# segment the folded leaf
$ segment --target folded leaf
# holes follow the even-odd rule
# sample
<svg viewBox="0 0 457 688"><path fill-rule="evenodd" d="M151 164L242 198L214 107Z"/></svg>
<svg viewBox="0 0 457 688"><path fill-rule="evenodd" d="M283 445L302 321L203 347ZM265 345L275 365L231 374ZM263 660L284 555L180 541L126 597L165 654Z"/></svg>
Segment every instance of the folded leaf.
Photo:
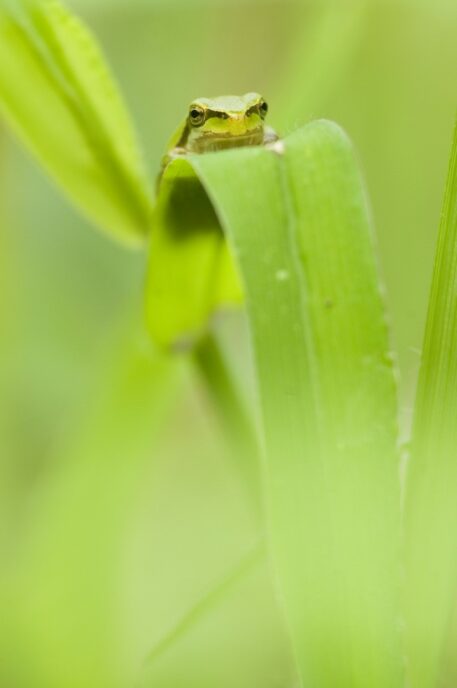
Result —
<svg viewBox="0 0 457 688"><path fill-rule="evenodd" d="M175 161L166 170L160 185L156 209L153 216L150 246L147 292L147 315L150 331L155 343L162 347L182 348L189 346L205 334L210 316L219 308L240 304L242 297L238 278L217 217L204 191L184 159Z"/></svg>
<svg viewBox="0 0 457 688"><path fill-rule="evenodd" d="M399 635L399 515L400 495L398 471L395 383L365 198L350 146L337 127L328 123L315 123L297 132L273 149L245 148L171 162L169 173L190 180L194 169L213 203L207 214L216 233L215 213L228 238L242 279L251 333L263 427L265 454L265 483L268 499L272 555L304 685L325 688L399 688L403 681L401 645ZM181 232L186 232L185 216L181 216ZM172 207L169 211L178 215L183 208ZM168 261L171 267L173 253L171 246Z"/></svg>

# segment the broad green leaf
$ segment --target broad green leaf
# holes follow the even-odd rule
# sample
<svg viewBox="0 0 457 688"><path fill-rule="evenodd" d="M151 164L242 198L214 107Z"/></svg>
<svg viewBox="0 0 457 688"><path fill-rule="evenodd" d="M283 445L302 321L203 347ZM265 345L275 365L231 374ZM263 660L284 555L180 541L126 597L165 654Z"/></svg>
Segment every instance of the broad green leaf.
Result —
<svg viewBox="0 0 457 688"><path fill-rule="evenodd" d="M455 129L438 242L415 410L415 415L406 486L405 520L406 574L405 584L406 604L406 635L411 686L415 688L432 688L438 684L449 624L457 593L457 369L457 125Z"/></svg>
<svg viewBox="0 0 457 688"><path fill-rule="evenodd" d="M192 166L206 188L220 222L231 243L244 288L258 382L266 456L265 477L273 559L304 685L326 688L382 688L402 685L402 659L399 640L398 607L399 490L395 390L393 371L363 190L347 140L333 124L315 123L294 134L274 150L242 149L173 162L168 172L189 179Z"/></svg>
<svg viewBox="0 0 457 688"><path fill-rule="evenodd" d="M151 203L148 185L128 113L96 42L81 22L57 0L0 0L0 108L11 127L73 201L96 224L114 236L130 243L136 242L145 236L149 229Z"/></svg>

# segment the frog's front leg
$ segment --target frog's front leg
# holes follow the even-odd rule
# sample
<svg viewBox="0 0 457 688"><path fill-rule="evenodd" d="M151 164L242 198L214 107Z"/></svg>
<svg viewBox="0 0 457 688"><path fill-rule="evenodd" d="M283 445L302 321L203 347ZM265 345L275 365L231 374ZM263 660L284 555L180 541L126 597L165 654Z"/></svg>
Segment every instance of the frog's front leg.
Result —
<svg viewBox="0 0 457 688"><path fill-rule="evenodd" d="M273 128L269 127L265 127L264 130L264 139L263 144L266 146L274 143L279 140L279 137Z"/></svg>
<svg viewBox="0 0 457 688"><path fill-rule="evenodd" d="M161 174L164 170L169 163L175 159L186 155L187 151L184 147L176 146L168 151L162 158L161 165Z"/></svg>
<svg viewBox="0 0 457 688"><path fill-rule="evenodd" d="M158 189L163 175L166 168L173 160L177 158L182 157L188 152L184 147L176 146L168 151L162 158L161 163L161 167L157 178L156 187Z"/></svg>

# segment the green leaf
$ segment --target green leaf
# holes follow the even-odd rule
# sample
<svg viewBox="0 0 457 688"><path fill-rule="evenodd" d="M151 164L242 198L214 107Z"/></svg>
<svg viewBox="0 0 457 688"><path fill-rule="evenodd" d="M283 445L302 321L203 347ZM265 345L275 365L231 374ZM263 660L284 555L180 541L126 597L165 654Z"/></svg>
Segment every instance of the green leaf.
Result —
<svg viewBox="0 0 457 688"><path fill-rule="evenodd" d="M153 218L150 245L147 293L147 314L150 332L156 344L162 347L186 347L204 335L210 316L218 307L238 304L241 300L240 286L216 215L203 189L185 160L176 160L173 165L168 166L161 181L157 203Z"/></svg>
<svg viewBox="0 0 457 688"><path fill-rule="evenodd" d="M271 150L243 149L172 162L167 173L176 185L183 179L187 185L194 169L205 187L234 252L244 287L258 382L267 462L265 480L268 498L272 551L302 676L306 685L385 688L401 685L402 676L398 632L398 598L399 494L395 384L364 196L348 141L334 125L318 122L298 132Z"/></svg>
<svg viewBox="0 0 457 688"><path fill-rule="evenodd" d="M8 593L5 600L5 633L0 632L0 646L11 664L12 684L56 687L114 688L132 684L133 677L127 650L130 641L124 602L124 588L127 584L128 553L126 546L142 486L157 455L164 424L182 391L186 370L185 363L155 354L137 323L129 321L129 337L122 336L120 343L114 339L108 367L93 386L91 403L69 449L58 456L55 469L43 482L27 520L26 536L20 547L21 555L1 580Z"/></svg>
<svg viewBox="0 0 457 688"><path fill-rule="evenodd" d="M411 685L417 688L429 688L438 684L450 617L456 598L457 564L457 426L456 422L457 408L457 129L456 125L445 194L425 333L423 354L417 394L411 451L406 485L405 521L406 573L406 635Z"/></svg>
<svg viewBox="0 0 457 688"><path fill-rule="evenodd" d="M79 208L100 227L119 239L132 243L139 241L149 230L151 207L149 188L128 113L96 42L81 22L57 0L22 0L15 2L0 0L0 108L12 128Z"/></svg>

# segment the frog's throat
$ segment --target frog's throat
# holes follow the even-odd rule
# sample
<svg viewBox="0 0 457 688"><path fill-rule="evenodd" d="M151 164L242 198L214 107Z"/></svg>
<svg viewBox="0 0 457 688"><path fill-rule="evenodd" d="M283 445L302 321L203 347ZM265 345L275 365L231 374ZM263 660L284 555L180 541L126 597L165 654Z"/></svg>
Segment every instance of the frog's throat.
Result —
<svg viewBox="0 0 457 688"><path fill-rule="evenodd" d="M264 130L260 128L255 130L238 135L234 135L229 133L216 133L208 132L202 135L197 138L191 139L187 142L187 147L190 152L199 153L211 152L247 146L258 146L264 143Z"/></svg>

